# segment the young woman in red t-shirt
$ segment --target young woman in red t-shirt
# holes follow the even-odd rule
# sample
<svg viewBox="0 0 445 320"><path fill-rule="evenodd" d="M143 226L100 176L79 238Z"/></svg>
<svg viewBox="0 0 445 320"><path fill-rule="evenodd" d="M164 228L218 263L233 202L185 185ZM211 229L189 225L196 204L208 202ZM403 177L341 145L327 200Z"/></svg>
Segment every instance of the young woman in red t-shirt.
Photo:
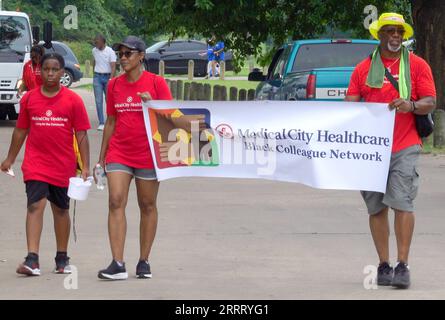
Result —
<svg viewBox="0 0 445 320"><path fill-rule="evenodd" d="M110 242L113 260L108 268L99 271L98 277L102 279L116 280L128 278L124 262L124 247L126 232L126 221L125 212L131 180L135 178L139 208L141 217L140 224L140 254L138 263L136 267L136 274L138 278L152 278L148 259L157 228L157 212L156 201L159 185L157 180L145 127L142 109L142 100L172 100L171 94L165 80L161 77L142 70L142 64L146 46L142 40L133 36L129 36L122 42L114 45L113 49L119 52L120 64L125 73L109 81L107 92L107 116L99 160L99 164L104 167L107 174L109 191L109 211L108 224Z"/></svg>
<svg viewBox="0 0 445 320"><path fill-rule="evenodd" d="M64 73L64 58L55 52L42 56L42 73L43 85L27 92L21 100L20 114L13 135L7 158L1 164L1 170L7 172L12 167L23 144L26 139L26 148L22 166L23 178L26 185L27 203L26 231L28 254L23 262L17 269L17 273L32 276L40 276L39 257L39 247L43 224L43 217L47 201L50 201L53 214L57 248L55 273L71 273L67 252L70 230L69 204L70 200L67 194L69 178L76 175L76 158L73 143L73 131L77 139L83 164L82 176L85 180L89 175L89 147L87 131L90 127L88 116L82 100L76 93L60 85L60 79Z"/></svg>

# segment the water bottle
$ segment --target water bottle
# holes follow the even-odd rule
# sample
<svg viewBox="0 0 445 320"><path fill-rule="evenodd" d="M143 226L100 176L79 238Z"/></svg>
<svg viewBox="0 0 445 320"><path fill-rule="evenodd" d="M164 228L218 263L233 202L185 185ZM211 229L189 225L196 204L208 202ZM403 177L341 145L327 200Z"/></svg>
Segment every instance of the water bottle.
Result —
<svg viewBox="0 0 445 320"><path fill-rule="evenodd" d="M97 165L96 163L94 174L96 180L97 188L98 189L103 191L106 185L106 177L104 168L98 163Z"/></svg>

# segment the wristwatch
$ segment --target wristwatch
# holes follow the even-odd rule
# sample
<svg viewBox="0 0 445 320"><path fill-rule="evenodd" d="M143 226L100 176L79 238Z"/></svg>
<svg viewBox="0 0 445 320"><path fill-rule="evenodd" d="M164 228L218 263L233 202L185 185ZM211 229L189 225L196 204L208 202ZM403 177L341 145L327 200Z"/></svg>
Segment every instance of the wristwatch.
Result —
<svg viewBox="0 0 445 320"><path fill-rule="evenodd" d="M418 108L415 102L416 101L411 101L412 103L412 113L416 113L415 112Z"/></svg>

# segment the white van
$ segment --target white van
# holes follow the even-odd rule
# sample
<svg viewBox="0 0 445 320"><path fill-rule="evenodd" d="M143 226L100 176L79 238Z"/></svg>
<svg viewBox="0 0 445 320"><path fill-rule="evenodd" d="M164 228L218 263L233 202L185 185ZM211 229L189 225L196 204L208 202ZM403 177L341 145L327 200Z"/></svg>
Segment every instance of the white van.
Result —
<svg viewBox="0 0 445 320"><path fill-rule="evenodd" d="M23 68L24 64L30 59L30 52L32 45L32 34L28 15L22 12L0 11L0 120L6 120L6 116L11 120L16 120L19 112L19 100L17 97L17 91L20 86Z"/></svg>

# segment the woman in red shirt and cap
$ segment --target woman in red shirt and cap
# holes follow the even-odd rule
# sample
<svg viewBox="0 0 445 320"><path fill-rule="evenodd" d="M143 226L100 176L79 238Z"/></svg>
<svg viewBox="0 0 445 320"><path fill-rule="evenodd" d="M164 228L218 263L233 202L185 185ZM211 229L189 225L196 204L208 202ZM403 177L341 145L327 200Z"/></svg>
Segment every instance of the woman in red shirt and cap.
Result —
<svg viewBox="0 0 445 320"><path fill-rule="evenodd" d="M126 232L126 221L125 212L131 180L135 178L138 202L141 216L140 225L140 254L136 269L137 278L151 278L151 271L148 259L157 228L157 212L156 201L159 185L156 175L146 132L142 109L142 101L153 100L171 100L172 96L164 78L143 70L142 65L146 47L142 40L134 36L129 36L122 42L114 45L113 49L117 51L124 74L109 81L107 92L107 116L99 160L99 164L104 167L107 174L109 191L109 210L108 225L110 242L113 259L110 265L105 269L99 271L98 277L102 279L115 280L127 279L128 275L124 263L124 248Z"/></svg>

